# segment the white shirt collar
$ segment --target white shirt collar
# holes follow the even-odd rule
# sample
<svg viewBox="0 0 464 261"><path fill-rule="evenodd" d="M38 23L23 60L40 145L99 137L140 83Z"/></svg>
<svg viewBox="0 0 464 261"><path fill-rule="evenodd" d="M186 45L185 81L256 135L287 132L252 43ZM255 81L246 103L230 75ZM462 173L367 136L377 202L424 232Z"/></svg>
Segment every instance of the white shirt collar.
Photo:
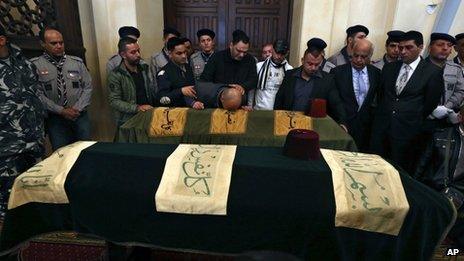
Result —
<svg viewBox="0 0 464 261"><path fill-rule="evenodd" d="M421 59L421 58L420 54L417 59L411 63L409 65L412 70L412 71L416 71L415 70L417 67Z"/></svg>

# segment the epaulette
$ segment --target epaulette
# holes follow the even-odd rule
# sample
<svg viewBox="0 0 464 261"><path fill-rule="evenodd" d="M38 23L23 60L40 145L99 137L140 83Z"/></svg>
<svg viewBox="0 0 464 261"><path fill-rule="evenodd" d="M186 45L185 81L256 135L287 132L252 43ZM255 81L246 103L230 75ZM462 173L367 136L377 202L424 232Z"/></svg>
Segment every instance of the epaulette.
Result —
<svg viewBox="0 0 464 261"><path fill-rule="evenodd" d="M69 55L67 55L67 59L68 58L75 60L79 62L83 62L83 58L82 60L80 57Z"/></svg>

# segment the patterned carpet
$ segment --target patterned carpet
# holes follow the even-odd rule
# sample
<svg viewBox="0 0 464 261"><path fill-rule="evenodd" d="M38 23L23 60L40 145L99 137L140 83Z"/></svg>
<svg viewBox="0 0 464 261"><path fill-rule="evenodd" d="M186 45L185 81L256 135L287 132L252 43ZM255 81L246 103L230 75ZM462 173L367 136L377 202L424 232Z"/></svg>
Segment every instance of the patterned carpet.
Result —
<svg viewBox="0 0 464 261"><path fill-rule="evenodd" d="M19 253L20 260L29 261L55 261L68 260L83 261L104 260L106 245L104 241L93 237L80 235L74 232L56 232L39 236L33 239L22 247ZM151 250L149 254L149 260L187 260L191 261L200 260L233 260L234 258L230 256L219 256L191 253L182 253L169 251ZM432 260L437 261L464 261L464 250L457 256L445 256L450 247L444 243L436 250ZM0 223L0 230L1 232L2 223ZM9 260L15 260L15 258Z"/></svg>

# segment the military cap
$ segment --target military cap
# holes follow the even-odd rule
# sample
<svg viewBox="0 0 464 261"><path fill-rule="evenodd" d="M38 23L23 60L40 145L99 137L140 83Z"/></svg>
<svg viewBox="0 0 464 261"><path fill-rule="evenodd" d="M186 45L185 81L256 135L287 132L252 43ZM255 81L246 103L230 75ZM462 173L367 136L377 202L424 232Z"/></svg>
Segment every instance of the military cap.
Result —
<svg viewBox="0 0 464 261"><path fill-rule="evenodd" d="M140 36L140 32L137 28L130 26L124 26L119 28L118 33L120 38L131 36L135 36L138 39Z"/></svg>
<svg viewBox="0 0 464 261"><path fill-rule="evenodd" d="M412 31L405 32L402 36L400 40L400 41L404 41L413 40L415 41L417 45L422 45L423 43L423 36L421 32L410 30Z"/></svg>
<svg viewBox="0 0 464 261"><path fill-rule="evenodd" d="M288 42L286 40L282 39L277 39L273 44L273 49L274 49L276 53L285 54L288 52L289 48Z"/></svg>
<svg viewBox="0 0 464 261"><path fill-rule="evenodd" d="M197 37L200 38L200 37L205 35L209 36L213 39L215 38L215 34L214 31L211 30L206 28L204 28L197 31Z"/></svg>
<svg viewBox="0 0 464 261"><path fill-rule="evenodd" d="M175 29L170 27L165 27L163 31L163 36L167 36L168 34L172 34L176 36L176 37L180 37L180 33Z"/></svg>
<svg viewBox="0 0 464 261"><path fill-rule="evenodd" d="M456 39L452 36L448 34L444 33L432 33L430 39L431 42L438 40L444 40L449 42L453 44L453 45L456 44Z"/></svg>
<svg viewBox="0 0 464 261"><path fill-rule="evenodd" d="M357 33L360 32L364 32L367 36L369 33L369 32L368 28L362 25L355 25L346 29L347 36L352 36Z"/></svg>
<svg viewBox="0 0 464 261"><path fill-rule="evenodd" d="M387 37L387 42L399 42L401 38L405 32L400 30L394 30L387 32L388 39Z"/></svg>
<svg viewBox="0 0 464 261"><path fill-rule="evenodd" d="M461 34L457 34L455 37L456 41L458 41L462 39L464 39L464 33L459 33Z"/></svg>
<svg viewBox="0 0 464 261"><path fill-rule="evenodd" d="M327 47L327 45L325 41L319 38L311 38L307 43L307 48L313 48L322 51Z"/></svg>

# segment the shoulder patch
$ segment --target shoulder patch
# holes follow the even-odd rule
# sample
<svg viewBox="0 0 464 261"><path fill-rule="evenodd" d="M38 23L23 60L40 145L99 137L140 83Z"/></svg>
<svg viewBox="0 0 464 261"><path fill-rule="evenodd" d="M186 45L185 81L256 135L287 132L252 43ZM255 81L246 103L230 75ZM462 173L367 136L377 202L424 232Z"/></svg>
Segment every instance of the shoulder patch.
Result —
<svg viewBox="0 0 464 261"><path fill-rule="evenodd" d="M156 75L160 76L164 75L165 71L166 70L162 70Z"/></svg>

